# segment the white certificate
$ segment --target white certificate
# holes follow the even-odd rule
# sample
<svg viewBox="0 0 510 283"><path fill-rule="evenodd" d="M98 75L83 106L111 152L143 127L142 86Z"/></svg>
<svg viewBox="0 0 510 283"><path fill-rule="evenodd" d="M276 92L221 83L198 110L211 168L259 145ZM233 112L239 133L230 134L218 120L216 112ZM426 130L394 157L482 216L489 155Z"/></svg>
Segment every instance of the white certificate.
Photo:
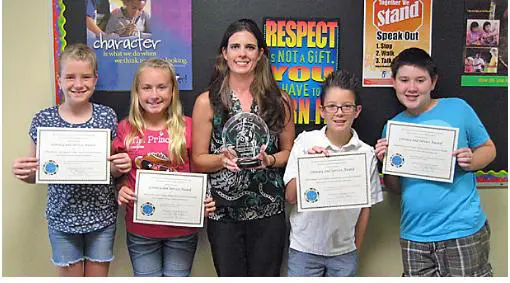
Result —
<svg viewBox="0 0 510 283"><path fill-rule="evenodd" d="M84 128L62 128L40 127L37 130L37 139L36 156L39 161L39 166L36 172L36 183L67 184L110 184L110 165L107 159L110 154L111 143L110 134L110 129Z"/></svg>
<svg viewBox="0 0 510 283"><path fill-rule="evenodd" d="M307 155L298 157L297 198L298 212L356 208L371 206L370 189L370 181L367 157L365 153L340 153L326 157L322 155Z"/></svg>
<svg viewBox="0 0 510 283"><path fill-rule="evenodd" d="M387 136L388 146L386 156L383 162L383 174L385 174L444 182L452 183L454 175L456 159L453 153L457 149L458 133L458 128L436 126L388 121L386 136Z"/></svg>
<svg viewBox="0 0 510 283"><path fill-rule="evenodd" d="M146 170L137 170L136 181L136 198L133 219L135 223L155 224L176 226L193 227L203 227L204 217L204 204L207 182L207 174L172 172Z"/></svg>

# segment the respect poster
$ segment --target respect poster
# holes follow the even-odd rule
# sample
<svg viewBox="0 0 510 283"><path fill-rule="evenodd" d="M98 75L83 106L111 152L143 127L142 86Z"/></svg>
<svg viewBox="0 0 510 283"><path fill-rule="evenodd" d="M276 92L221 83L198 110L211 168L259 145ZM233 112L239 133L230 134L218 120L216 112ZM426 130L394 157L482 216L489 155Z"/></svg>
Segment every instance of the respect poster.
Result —
<svg viewBox="0 0 510 283"><path fill-rule="evenodd" d="M134 74L139 64L145 60L155 57L165 59L174 65L178 78L179 85L181 90L192 90L192 61L191 0L175 0L169 1L159 0L137 1L139 11L132 16L133 8L128 9L122 0L89 0L73 1L53 0L53 13L55 69L58 73L58 56L67 44L66 35L86 32L86 44L96 51L98 63L98 81L95 89L103 91L130 91ZM76 19L66 18L66 11L70 8L75 11L82 10L79 14L85 17L84 25L75 24L69 25L65 23L76 21ZM57 105L61 97L57 94Z"/></svg>
<svg viewBox="0 0 510 283"><path fill-rule="evenodd" d="M323 19L292 19L266 18L264 22L264 29L265 39L269 50L273 73L278 85L290 95L295 110L294 117L295 124L321 124L320 105L321 85L326 76L338 68L339 21Z"/></svg>
<svg viewBox="0 0 510 283"><path fill-rule="evenodd" d="M417 47L426 51L431 55L432 0L365 0L364 7L364 40L363 77L362 81L364 87L382 87L391 86L391 70L390 65L394 57L404 50L411 47Z"/></svg>

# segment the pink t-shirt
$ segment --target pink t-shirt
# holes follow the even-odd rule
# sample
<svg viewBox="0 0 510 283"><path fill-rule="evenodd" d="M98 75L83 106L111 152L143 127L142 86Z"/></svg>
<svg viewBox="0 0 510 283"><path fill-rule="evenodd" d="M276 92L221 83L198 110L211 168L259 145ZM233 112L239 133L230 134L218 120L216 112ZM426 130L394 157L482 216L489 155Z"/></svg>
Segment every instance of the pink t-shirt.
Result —
<svg viewBox="0 0 510 283"><path fill-rule="evenodd" d="M127 152L132 162L132 168L128 175L129 186L134 190L136 181L136 170L140 169L161 170L165 171L166 168L174 168L168 157L168 142L169 140L167 131L161 131L145 130L143 139L139 137L135 138L127 151L123 141L129 134L129 122L125 119L118 124L117 135L113 142L113 148L114 152ZM172 226L133 223L133 204L131 203L126 205L126 212L125 219L127 232L147 237L158 238L178 237L188 235L197 232L197 228L178 227ZM191 140L191 131L192 123L190 117L184 117L186 125L185 133L186 149L185 164L174 169L179 172L190 172Z"/></svg>

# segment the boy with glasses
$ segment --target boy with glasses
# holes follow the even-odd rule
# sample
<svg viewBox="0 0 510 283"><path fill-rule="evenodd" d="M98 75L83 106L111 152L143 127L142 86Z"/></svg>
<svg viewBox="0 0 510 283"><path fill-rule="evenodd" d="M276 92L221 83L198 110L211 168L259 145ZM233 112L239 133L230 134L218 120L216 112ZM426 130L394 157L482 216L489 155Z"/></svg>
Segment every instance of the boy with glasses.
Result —
<svg viewBox="0 0 510 283"><path fill-rule="evenodd" d="M293 206L290 215L291 228L288 267L288 276L354 276L356 272L358 259L357 251L361 246L367 225L370 211L370 207L312 212L297 212L297 207ZM356 132L352 127L353 120L358 117L362 108L357 90L359 86L359 80L352 74L341 69L327 76L322 88L321 103L321 117L328 123L322 129L301 133L295 140L287 165L283 179L286 184L286 199L290 204L295 204L297 199L296 185L297 169L297 157L304 154L323 154L327 156L336 152L365 152L368 160L367 169L370 176L370 194L372 204L382 201L382 195L374 149L360 140Z"/></svg>

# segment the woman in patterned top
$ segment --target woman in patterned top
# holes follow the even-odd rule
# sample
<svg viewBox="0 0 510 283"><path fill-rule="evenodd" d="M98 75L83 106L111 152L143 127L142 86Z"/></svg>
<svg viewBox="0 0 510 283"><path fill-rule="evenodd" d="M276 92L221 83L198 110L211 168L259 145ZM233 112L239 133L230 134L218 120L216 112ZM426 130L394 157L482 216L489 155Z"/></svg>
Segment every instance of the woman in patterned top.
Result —
<svg viewBox="0 0 510 283"><path fill-rule="evenodd" d="M58 268L59 276L107 276L110 262L113 258L113 244L115 236L116 226L117 206L115 198L115 189L112 182L108 185L86 184L48 184L48 203L46 211L49 236L52 248L52 261ZM16 177L24 182L35 183L35 173L40 163L36 157L37 127L86 128L103 128L110 129L112 139L116 136L117 118L115 113L111 108L101 105L90 103L88 99L92 96L97 80L97 66L95 52L83 44L75 44L67 47L60 55L58 81L65 99L63 104L42 110L34 116L29 133L31 140L29 156L16 159L13 164L13 172ZM116 177L131 170L130 159L126 153L119 153L109 157L112 175Z"/></svg>
<svg viewBox="0 0 510 283"><path fill-rule="evenodd" d="M216 201L216 211L209 216L207 230L216 271L219 276L279 276L286 233L284 211L284 186L282 178L282 171L287 161L295 134L290 99L287 94L279 89L271 71L267 45L260 30L252 20L242 19L233 23L227 28L218 51L215 68L210 81L209 90L199 95L195 103L193 113L192 158L198 170L209 174L208 183L208 192ZM234 115L242 112L249 112L257 115L265 121L270 130L270 138L266 145L262 145L258 157L261 165L255 168L241 170L237 164L237 157L222 147L221 134L226 121Z"/></svg>

